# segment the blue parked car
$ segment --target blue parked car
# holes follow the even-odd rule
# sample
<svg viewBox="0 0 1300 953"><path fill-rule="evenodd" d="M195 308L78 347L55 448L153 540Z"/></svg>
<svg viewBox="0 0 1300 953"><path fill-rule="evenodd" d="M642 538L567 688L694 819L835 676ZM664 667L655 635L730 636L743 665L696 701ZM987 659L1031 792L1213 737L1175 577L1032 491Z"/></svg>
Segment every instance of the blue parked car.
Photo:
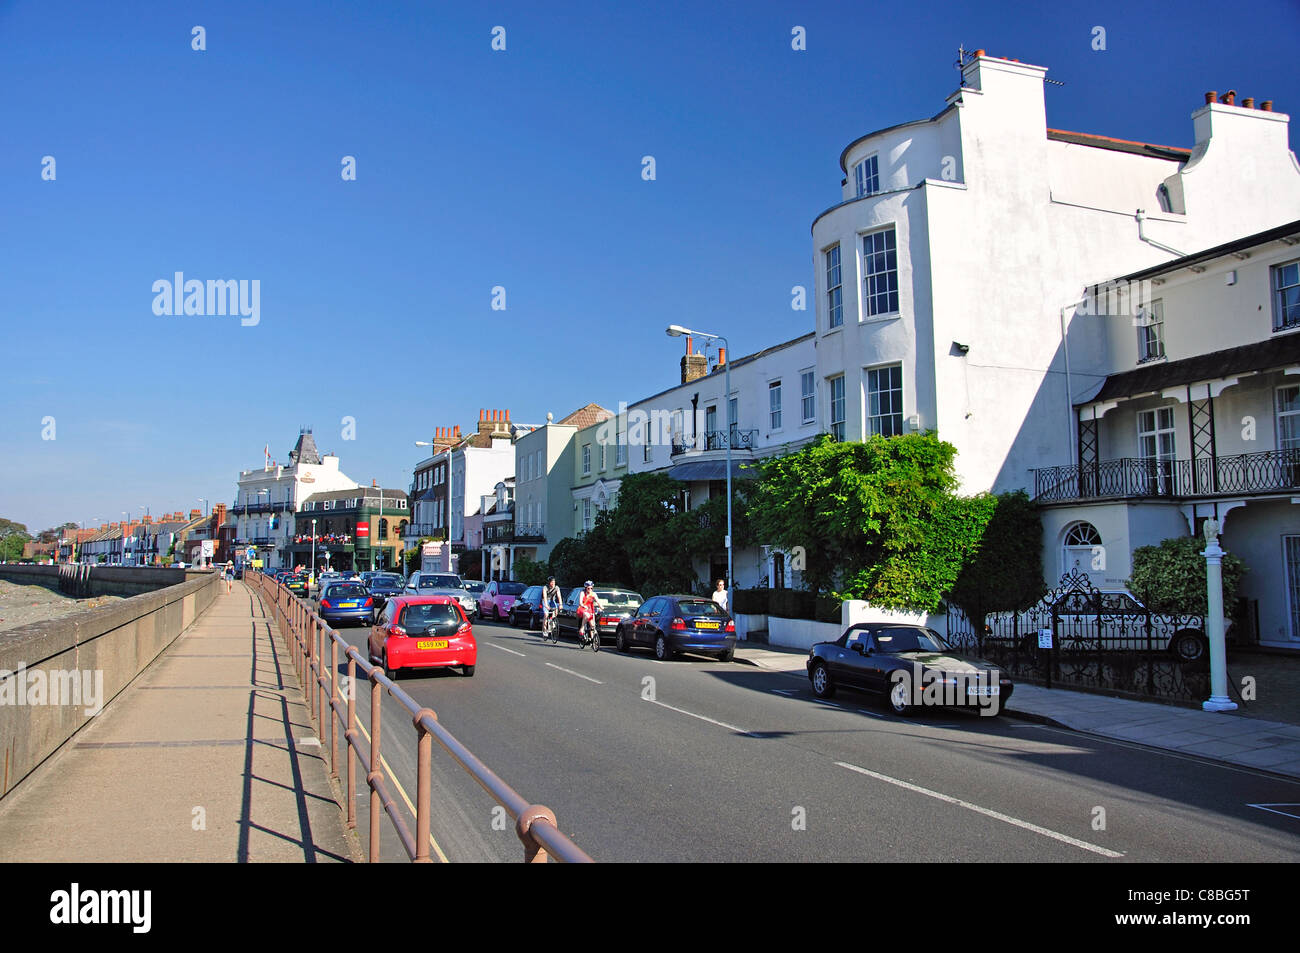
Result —
<svg viewBox="0 0 1300 953"><path fill-rule="evenodd" d="M365 625L372 625L375 609L374 598L360 582L333 582L325 585L319 599L319 613L327 624L354 623Z"/></svg>
<svg viewBox="0 0 1300 953"><path fill-rule="evenodd" d="M363 574L362 581L376 603L374 607L377 612L382 610L388 599L402 592L404 584L401 575L390 573L375 572Z"/></svg>
<svg viewBox="0 0 1300 953"><path fill-rule="evenodd" d="M645 601L631 617L619 622L616 634L616 646L623 653L635 646L651 647L657 660L666 661L684 652L714 655L722 662L731 662L734 657L736 638L735 625L729 614L709 598L682 594L657 596Z"/></svg>

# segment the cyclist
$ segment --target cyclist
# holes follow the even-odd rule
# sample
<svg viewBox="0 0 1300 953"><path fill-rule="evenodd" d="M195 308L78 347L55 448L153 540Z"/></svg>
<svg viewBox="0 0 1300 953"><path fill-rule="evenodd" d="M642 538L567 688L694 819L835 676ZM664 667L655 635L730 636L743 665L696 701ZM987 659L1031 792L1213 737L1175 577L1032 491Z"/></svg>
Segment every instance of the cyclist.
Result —
<svg viewBox="0 0 1300 953"><path fill-rule="evenodd" d="M561 593L554 576L550 576L541 596L541 606L543 614L543 636L550 635L554 630L554 619L560 608L562 601Z"/></svg>
<svg viewBox="0 0 1300 953"><path fill-rule="evenodd" d="M587 643L586 634L589 625L594 642L599 645L599 629L596 622L596 617L602 606L594 590L592 581L588 580L584 584L584 590L579 598L577 611L579 620L578 635Z"/></svg>

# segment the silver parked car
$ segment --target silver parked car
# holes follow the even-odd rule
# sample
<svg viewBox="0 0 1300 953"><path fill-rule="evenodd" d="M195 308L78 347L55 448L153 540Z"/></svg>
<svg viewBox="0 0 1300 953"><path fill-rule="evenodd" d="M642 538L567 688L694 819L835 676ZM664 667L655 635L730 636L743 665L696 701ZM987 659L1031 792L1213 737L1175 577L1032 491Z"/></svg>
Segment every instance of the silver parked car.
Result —
<svg viewBox="0 0 1300 953"><path fill-rule="evenodd" d="M417 571L410 575L403 590L402 595L441 595L455 597L468 619L474 617L478 607L476 599L466 588L459 575L452 573Z"/></svg>

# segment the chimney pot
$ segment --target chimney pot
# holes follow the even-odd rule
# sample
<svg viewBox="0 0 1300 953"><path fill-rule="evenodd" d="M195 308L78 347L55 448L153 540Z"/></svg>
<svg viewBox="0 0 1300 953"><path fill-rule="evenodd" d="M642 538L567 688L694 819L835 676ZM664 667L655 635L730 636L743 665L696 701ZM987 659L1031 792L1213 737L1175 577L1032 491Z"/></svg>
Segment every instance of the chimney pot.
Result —
<svg viewBox="0 0 1300 953"><path fill-rule="evenodd" d="M986 51L983 49L977 49L974 54L974 57L978 58L986 55Z"/></svg>
<svg viewBox="0 0 1300 953"><path fill-rule="evenodd" d="M509 422L510 419L510 409L507 408L504 412L504 419Z"/></svg>
<svg viewBox="0 0 1300 953"><path fill-rule="evenodd" d="M1221 97L1220 103L1227 105L1235 105L1235 97L1236 93L1235 90L1230 90Z"/></svg>
<svg viewBox="0 0 1300 953"><path fill-rule="evenodd" d="M1242 101L1242 107L1247 108L1254 108L1254 97L1244 97Z"/></svg>
<svg viewBox="0 0 1300 953"><path fill-rule="evenodd" d="M1263 111L1273 111L1273 102L1270 100L1266 100L1261 103L1260 108Z"/></svg>
<svg viewBox="0 0 1300 953"><path fill-rule="evenodd" d="M726 348L719 347L718 352L719 355L718 360L718 365L721 366L726 364Z"/></svg>
<svg viewBox="0 0 1300 953"><path fill-rule="evenodd" d="M1205 104L1213 104L1217 99L1218 95L1216 90L1210 90L1205 93Z"/></svg>

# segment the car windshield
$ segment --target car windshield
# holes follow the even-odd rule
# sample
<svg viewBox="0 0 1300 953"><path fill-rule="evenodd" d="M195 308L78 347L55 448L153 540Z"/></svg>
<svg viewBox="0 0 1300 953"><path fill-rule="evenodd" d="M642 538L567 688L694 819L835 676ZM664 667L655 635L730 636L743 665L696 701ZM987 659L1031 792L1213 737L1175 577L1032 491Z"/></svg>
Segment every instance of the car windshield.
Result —
<svg viewBox="0 0 1300 953"><path fill-rule="evenodd" d="M524 584L512 582L501 582L499 586L498 594L503 595L512 595L516 596L522 594L525 589Z"/></svg>
<svg viewBox="0 0 1300 953"><path fill-rule="evenodd" d="M363 598L367 594L365 588L359 584L351 583L342 583L330 586L326 593L326 598L343 599Z"/></svg>
<svg viewBox="0 0 1300 953"><path fill-rule="evenodd" d="M443 574L425 574L420 577L419 588L462 588L460 577L455 575Z"/></svg>
<svg viewBox="0 0 1300 953"><path fill-rule="evenodd" d="M463 584L463 588L472 593L482 593L486 588L486 583L479 581L468 581Z"/></svg>
<svg viewBox="0 0 1300 953"><path fill-rule="evenodd" d="M678 602L679 609L683 615L696 616L721 616L725 614L721 607L710 600L682 600Z"/></svg>
<svg viewBox="0 0 1300 953"><path fill-rule="evenodd" d="M400 577L396 575L388 574L377 574L371 578L371 585L382 585L386 587L398 586L401 582Z"/></svg>
<svg viewBox="0 0 1300 953"><path fill-rule="evenodd" d="M876 645L881 652L892 653L915 651L944 652L951 650L936 631L926 628L914 627L893 627L878 631L875 636Z"/></svg>
<svg viewBox="0 0 1300 953"><path fill-rule="evenodd" d="M434 624L460 623L461 619L459 612L454 605L446 603L437 604L415 605L407 607L402 615L401 626L412 631L421 631Z"/></svg>
<svg viewBox="0 0 1300 953"><path fill-rule="evenodd" d="M599 600L607 607L636 607L642 604L643 600L640 594L618 590L600 590L596 593Z"/></svg>

